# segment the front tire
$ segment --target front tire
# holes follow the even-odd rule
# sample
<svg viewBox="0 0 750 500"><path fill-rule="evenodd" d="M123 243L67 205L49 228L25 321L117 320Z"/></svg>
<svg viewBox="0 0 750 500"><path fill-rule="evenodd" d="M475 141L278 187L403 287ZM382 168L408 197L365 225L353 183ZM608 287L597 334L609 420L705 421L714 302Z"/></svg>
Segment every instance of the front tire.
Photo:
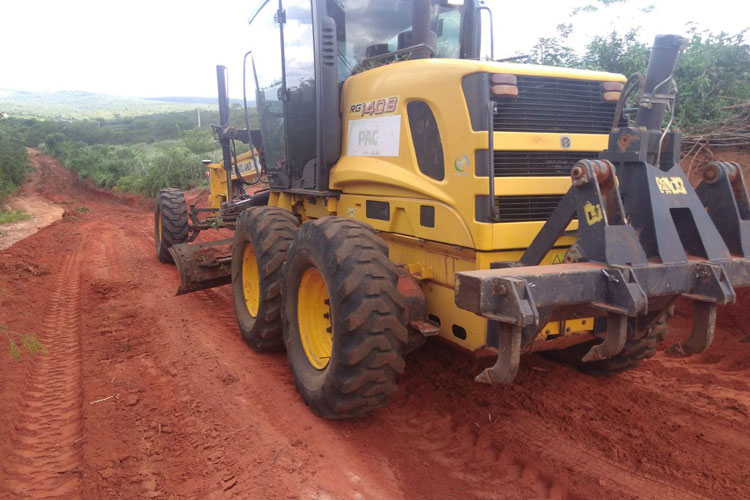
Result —
<svg viewBox="0 0 750 500"><path fill-rule="evenodd" d="M172 264L173 260L168 248L188 241L189 225L187 207L183 192L170 188L159 190L155 201L154 222L154 236L156 255L160 262Z"/></svg>
<svg viewBox="0 0 750 500"><path fill-rule="evenodd" d="M405 301L397 289L398 274L395 265L389 260L387 247L369 226L357 221L338 217L326 217L303 224L289 251L284 278L284 336L288 360L297 388L306 404L319 416L334 419L364 416L385 405L397 388L397 377L404 369L403 346L407 340Z"/></svg>
<svg viewBox="0 0 750 500"><path fill-rule="evenodd" d="M232 251L232 281L233 299L237 320L243 339L256 352L270 352L283 350L284 346L281 321L283 265L290 245L298 228L298 221L290 212L276 207L263 206L246 209L240 216L237 222Z"/></svg>

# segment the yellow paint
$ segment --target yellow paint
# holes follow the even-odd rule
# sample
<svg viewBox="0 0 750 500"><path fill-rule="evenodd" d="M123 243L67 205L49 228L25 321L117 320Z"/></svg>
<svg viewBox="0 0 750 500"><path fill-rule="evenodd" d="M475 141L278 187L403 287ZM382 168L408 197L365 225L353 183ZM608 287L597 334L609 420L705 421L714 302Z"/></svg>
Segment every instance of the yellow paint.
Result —
<svg viewBox="0 0 750 500"><path fill-rule="evenodd" d="M687 194L687 192L682 177L663 177L655 177L655 181L659 189L660 193L669 195L682 194Z"/></svg>
<svg viewBox="0 0 750 500"><path fill-rule="evenodd" d="M577 319L567 320L563 322L564 327L562 331L565 333L578 332L589 331L593 330L593 318L583 318L581 319Z"/></svg>
<svg viewBox="0 0 750 500"><path fill-rule="evenodd" d="M294 198L292 194L277 191L273 191L270 195L269 200L269 205L278 207L287 210L291 212L294 204Z"/></svg>
<svg viewBox="0 0 750 500"><path fill-rule="evenodd" d="M269 205L279 207L294 213L300 217L303 221L320 218L337 214L338 204L338 200L333 197L322 197L280 192L271 192L269 200Z"/></svg>
<svg viewBox="0 0 750 500"><path fill-rule="evenodd" d="M461 60L430 59L415 61L406 61L370 70L351 77L344 82L342 94L342 156L330 173L330 189L341 191L339 214L368 222L383 231L394 232L485 251L526 248L544 221L500 224L482 223L475 220L476 195L489 195L488 178L475 175L476 151L487 149L488 133L473 130L462 86L464 76L480 72L495 72L604 81L625 81L621 75L555 68ZM356 120L373 119L360 113L350 113L352 106L386 96L399 96L394 116L400 116L399 156L389 157L348 156L349 124ZM440 132L445 164L444 180L431 179L419 170L412 141L406 108L410 101L425 101L433 111ZM608 144L607 134L590 134L494 132L495 150L570 151L602 151ZM555 177L503 177L495 179L495 195L560 195L567 191L571 183L569 176ZM364 200L390 201L392 220L379 222L366 217ZM419 226L419 205L428 201L436 208L436 228L432 229ZM570 139L570 148L563 149L561 139L564 135ZM571 245L572 239L557 241L558 246ZM454 169L454 163L459 159L466 168ZM568 229L577 229L575 221Z"/></svg>
<svg viewBox="0 0 750 500"><path fill-rule="evenodd" d="M223 162L207 164L210 191L209 200L209 207L217 210L221 208L221 204L227 201L228 195L227 182ZM252 156L257 157L258 153L256 149L254 155L249 152L244 153L237 156L237 163L241 170L243 180L252 181L257 178L255 171L251 166ZM234 182L238 178L233 169L231 178ZM242 173L242 169L251 168L247 171Z"/></svg>
<svg viewBox="0 0 750 500"><path fill-rule="evenodd" d="M302 346L308 360L313 367L319 370L325 369L331 357L333 341L333 330L331 320L331 314L330 299L325 281L322 275L317 269L310 267L304 273L301 279L298 290L298 298L297 317Z"/></svg>
<svg viewBox="0 0 750 500"><path fill-rule="evenodd" d="M484 318L459 308L455 304L455 273L465 271L490 268L490 263L500 261L517 261L523 252L518 250L514 251L479 252L472 250L456 248L448 245L385 233L379 233L388 244L390 258L398 264L403 265L417 278L426 297L428 313L431 320L439 319L441 337L468 350L474 351L485 346L488 322ZM566 322L576 332L592 330L593 320L588 318L583 320L575 320ZM551 264L556 261L561 262L566 248L554 249L543 259L542 264ZM543 327L541 335L549 329L549 335L569 333L560 322L552 322ZM454 332L454 324L466 332L466 339L458 338Z"/></svg>
<svg viewBox="0 0 750 500"><path fill-rule="evenodd" d="M551 322L546 325L545 326L540 333L539 336L547 337L559 335L564 330L563 326L563 322L555 321L557 322Z"/></svg>
<svg viewBox="0 0 750 500"><path fill-rule="evenodd" d="M571 146L565 151L599 151L607 148L608 142L608 136L599 134L573 134L551 133L507 132L494 132L494 144L496 150L544 151L557 150L561 149L561 137L566 136L570 138L571 142ZM481 149L486 149L486 143L485 143Z"/></svg>
<svg viewBox="0 0 750 500"><path fill-rule="evenodd" d="M489 178L476 175L476 153L487 149L489 132L473 130L462 86L464 77L478 73L502 73L599 81L626 81L622 75L552 67L464 60L428 59L400 62L362 72L347 79L343 84L341 100L342 130L342 155L331 169L328 188L341 196L321 198L298 194L271 192L269 204L294 212L302 221L335 215L361 220L373 226L388 244L391 260L406 267L419 282L427 299L428 314L440 320L440 336L466 349L477 350L486 344L487 320L457 307L454 294L456 272L490 268L492 262L518 260L545 222L485 223L476 221L476 196L489 196ZM311 270L304 275L298 293L300 318L311 318L300 329L307 356L313 366L322 370L327 364L331 345L330 311L320 303L327 293L323 279L317 271ZM399 117L398 156L355 156L348 154L349 126L353 121L376 119L375 114L363 113L371 103L376 110L381 99L390 107L379 116ZM407 113L408 103L418 100L426 102L434 114L439 130L443 149L445 174L442 180L431 179L419 170L412 141ZM496 151L601 151L608 146L608 134L492 132ZM571 185L569 176L554 177L501 177L494 180L495 195L563 195ZM542 329L542 336L557 336L590 331L594 322L590 318L551 323ZM218 207L226 193L226 183L221 181L222 170L220 166L209 166L213 207ZM566 249L575 242L575 237L563 236L542 263L562 263ZM367 218L367 200L389 203L389 220ZM421 225L420 210L423 205L435 210L435 228ZM466 338L458 338L454 332L454 325L465 331ZM578 221L573 221L567 229L572 231L578 229ZM602 216L599 209L589 220Z"/></svg>
<svg viewBox="0 0 750 500"><path fill-rule="evenodd" d="M601 207L599 204L592 204L591 202L587 202L584 206L584 210L586 222L589 226L597 223L603 220L603 215Z"/></svg>
<svg viewBox="0 0 750 500"><path fill-rule="evenodd" d="M395 233L471 248L473 244L472 236L467 225L457 210L448 204L425 200L425 198L412 198L352 195L342 194L338 203L340 214L364 221L381 231L389 233ZM389 202L390 208L390 220L371 219L366 216L366 200ZM434 207L436 224L434 228L425 227L420 225L420 208L423 204Z"/></svg>
<svg viewBox="0 0 750 500"><path fill-rule="evenodd" d="M248 243L245 247L243 254L242 267L242 281L243 295L248 312L253 317L257 318L260 300L260 291L259 274L256 256L252 245Z"/></svg>

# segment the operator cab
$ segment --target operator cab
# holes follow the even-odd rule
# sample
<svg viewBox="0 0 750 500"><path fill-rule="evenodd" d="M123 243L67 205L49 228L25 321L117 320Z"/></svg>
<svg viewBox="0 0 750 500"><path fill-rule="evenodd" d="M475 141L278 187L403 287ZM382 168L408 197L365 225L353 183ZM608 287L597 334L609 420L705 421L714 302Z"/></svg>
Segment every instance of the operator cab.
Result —
<svg viewBox="0 0 750 500"><path fill-rule="evenodd" d="M261 133L263 158L271 187L278 190L328 192L328 173L341 154L340 90L342 82L352 75L396 61L430 57L460 59L478 58L480 44L479 7L471 0L265 0L251 18L252 65L256 87L256 103Z"/></svg>

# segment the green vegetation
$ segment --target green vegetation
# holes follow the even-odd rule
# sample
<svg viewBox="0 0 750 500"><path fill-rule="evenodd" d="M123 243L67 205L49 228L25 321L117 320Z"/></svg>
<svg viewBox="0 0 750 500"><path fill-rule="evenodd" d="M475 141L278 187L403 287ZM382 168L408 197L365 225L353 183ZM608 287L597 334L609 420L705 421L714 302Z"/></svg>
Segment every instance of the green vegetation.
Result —
<svg viewBox="0 0 750 500"><path fill-rule="evenodd" d="M22 221L30 219L31 215L26 212L22 211L6 211L0 208L0 225L10 223Z"/></svg>
<svg viewBox="0 0 750 500"><path fill-rule="evenodd" d="M115 188L153 196L163 187L170 186L184 189L196 186L204 170L201 164L201 160L212 156L214 145L207 130L195 130L182 133L177 138L150 143L138 143L121 145L99 144L89 145L83 142L67 140L64 135L58 133L47 136L42 147L50 154L61 160L66 166L79 173L81 177L91 179L98 187Z"/></svg>
<svg viewBox="0 0 750 500"><path fill-rule="evenodd" d="M24 351L31 355L37 355L46 356L49 354L48 350L38 339L34 333L27 334L19 333L10 331L5 324L0 324L0 336L4 336L7 340L9 345L9 352L11 357L15 360L20 360Z"/></svg>
<svg viewBox="0 0 750 500"><path fill-rule="evenodd" d="M216 162L220 157L210 127L197 125L197 110L180 112L116 118L108 120L91 120L59 121L12 117L4 120L25 145L40 148L58 159L85 179L89 179L100 187L111 188L153 196L163 187L190 188L205 182L205 168L200 164L205 158ZM201 119L204 124L218 123L218 113L214 111L201 111ZM233 125L243 127L241 110L235 106ZM253 110L251 126L256 122ZM238 152L245 151L238 145Z"/></svg>
<svg viewBox="0 0 750 500"><path fill-rule="evenodd" d="M750 99L750 46L745 41L744 32L734 35L723 33L700 32L693 28L689 33L687 46L680 59L674 76L679 88L679 98L676 110L675 123L685 129L694 129L722 125L729 122L746 110L746 106ZM556 36L539 39L528 62L614 72L629 75L635 72L645 73L648 61L650 45L639 41L639 30L631 30L622 35L616 31L604 36L595 36L581 55L568 45L568 40L573 31L572 24L560 24Z"/></svg>
<svg viewBox="0 0 750 500"><path fill-rule="evenodd" d="M23 181L28 171L28 158L24 144L23 137L18 131L4 120L0 119L0 207L5 197L16 190Z"/></svg>

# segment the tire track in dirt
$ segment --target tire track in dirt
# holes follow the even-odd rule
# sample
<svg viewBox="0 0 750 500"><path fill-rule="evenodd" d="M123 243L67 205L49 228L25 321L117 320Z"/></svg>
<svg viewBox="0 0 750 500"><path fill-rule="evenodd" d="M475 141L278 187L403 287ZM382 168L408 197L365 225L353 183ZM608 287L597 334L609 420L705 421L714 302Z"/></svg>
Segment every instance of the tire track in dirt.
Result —
<svg viewBox="0 0 750 500"><path fill-rule="evenodd" d="M46 310L39 313L46 315L39 338L49 351L49 355L36 357L29 368L22 399L15 417L15 429L11 437L10 453L5 458L7 475L6 490L16 498L73 500L81 498L80 487L83 464L81 450L82 426L82 395L81 350L79 334L80 310L80 265L77 254L66 257L57 273Z"/></svg>
<svg viewBox="0 0 750 500"><path fill-rule="evenodd" d="M451 414L429 409L418 411L413 409L425 406L414 400L416 396L406 396L394 402L386 420L399 437L421 452L424 458L445 466L454 479L468 485L467 498L480 499L496 499L515 498L553 500L582 500L590 497L577 493L572 483L576 476L584 476L586 482L593 481L608 489L615 489L625 498L664 500L702 499L706 497L609 459L599 452L555 430L554 426L540 422L534 415L528 414L523 418L513 418L512 426L519 439L504 443L482 430L482 424L475 422L458 422ZM488 423L494 423L490 415Z"/></svg>
<svg viewBox="0 0 750 500"><path fill-rule="evenodd" d="M571 472L584 471L585 475L596 478L598 482L609 489L614 489L631 498L661 500L672 500L705 499L708 498L683 488L609 459L599 452L551 429L529 415L529 419L523 419L517 423L517 431L525 437L524 445L538 458L554 464Z"/></svg>
<svg viewBox="0 0 750 500"><path fill-rule="evenodd" d="M408 402L409 396L392 403L391 411L386 418L390 426L402 439L421 452L425 458L444 466L454 478L470 486L466 498L479 499L494 499L517 498L555 500L572 500L567 482L541 470L529 461L516 454L513 450L483 433L479 424L455 421L452 415L431 410L415 411L415 407L421 406Z"/></svg>

